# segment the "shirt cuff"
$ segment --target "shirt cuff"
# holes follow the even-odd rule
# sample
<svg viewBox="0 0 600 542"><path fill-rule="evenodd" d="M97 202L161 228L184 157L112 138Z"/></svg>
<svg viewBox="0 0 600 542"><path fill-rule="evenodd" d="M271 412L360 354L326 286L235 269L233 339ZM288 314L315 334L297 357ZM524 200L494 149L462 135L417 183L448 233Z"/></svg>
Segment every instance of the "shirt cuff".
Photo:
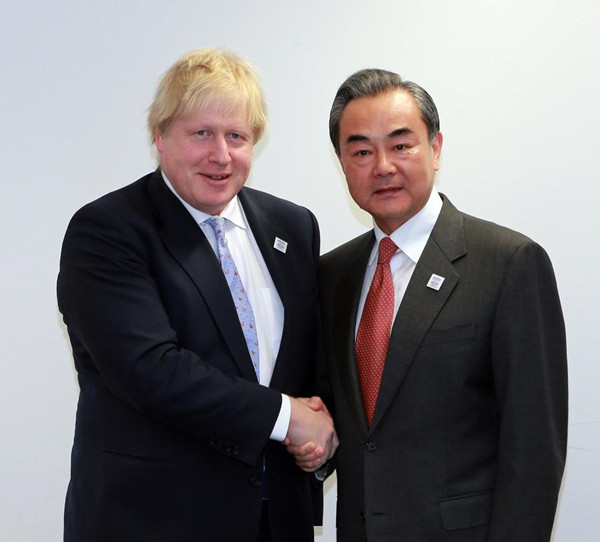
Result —
<svg viewBox="0 0 600 542"><path fill-rule="evenodd" d="M288 431L291 415L291 403L290 398L286 395L282 393L282 401L280 411L270 436L271 440L282 442L285 440Z"/></svg>

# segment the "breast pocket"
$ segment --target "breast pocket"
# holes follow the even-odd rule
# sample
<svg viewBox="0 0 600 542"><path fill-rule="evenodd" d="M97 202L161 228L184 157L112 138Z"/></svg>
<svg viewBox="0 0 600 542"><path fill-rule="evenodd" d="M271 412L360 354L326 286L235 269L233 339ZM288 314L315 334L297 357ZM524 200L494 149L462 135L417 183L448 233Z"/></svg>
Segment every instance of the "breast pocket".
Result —
<svg viewBox="0 0 600 542"><path fill-rule="evenodd" d="M476 335L477 328L476 324L468 324L459 326L447 328L432 328L425 336L422 343L423 346L428 345L442 344L458 342L472 340Z"/></svg>

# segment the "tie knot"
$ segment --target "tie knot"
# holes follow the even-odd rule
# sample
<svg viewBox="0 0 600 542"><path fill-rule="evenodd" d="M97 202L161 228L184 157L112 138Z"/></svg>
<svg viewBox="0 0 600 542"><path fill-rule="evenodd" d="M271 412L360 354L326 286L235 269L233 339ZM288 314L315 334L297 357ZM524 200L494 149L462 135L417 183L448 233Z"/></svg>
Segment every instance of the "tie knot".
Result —
<svg viewBox="0 0 600 542"><path fill-rule="evenodd" d="M378 264L383 264L387 265L390 261L393 256L396 252L398 247L396 245L391 239L390 237L384 237L379 244L379 251Z"/></svg>
<svg viewBox="0 0 600 542"><path fill-rule="evenodd" d="M225 219L223 217L217 216L216 217L212 217L208 218L205 222L209 224L215 232L217 234L219 233L218 230L223 231L224 229L224 223Z"/></svg>

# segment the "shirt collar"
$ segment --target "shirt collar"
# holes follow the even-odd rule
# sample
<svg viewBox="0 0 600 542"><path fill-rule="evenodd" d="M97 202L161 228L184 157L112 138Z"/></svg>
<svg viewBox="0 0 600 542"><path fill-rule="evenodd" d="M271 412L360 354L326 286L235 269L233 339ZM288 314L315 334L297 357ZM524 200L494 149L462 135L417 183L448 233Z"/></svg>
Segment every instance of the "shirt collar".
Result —
<svg viewBox="0 0 600 542"><path fill-rule="evenodd" d="M220 214L220 216L226 219L236 226L247 230L247 225L237 194L226 206ZM167 186L179 200L199 225L203 223L212 216L197 209L192 206L181 197L161 169L161 173L164 181Z"/></svg>
<svg viewBox="0 0 600 542"><path fill-rule="evenodd" d="M435 187L433 187L429 198L426 204L418 213L397 229L389 236L394 242L415 264L418 262L441 211L442 205L442 201ZM377 247L382 238L387 236L373 220ZM370 266L378 254L378 250L374 250L369 261Z"/></svg>

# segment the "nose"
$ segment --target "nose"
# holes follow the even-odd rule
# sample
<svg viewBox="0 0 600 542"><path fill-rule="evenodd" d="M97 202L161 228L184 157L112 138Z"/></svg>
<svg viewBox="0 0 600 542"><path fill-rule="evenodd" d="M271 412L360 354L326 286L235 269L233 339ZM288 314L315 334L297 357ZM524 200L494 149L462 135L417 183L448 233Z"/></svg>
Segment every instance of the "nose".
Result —
<svg viewBox="0 0 600 542"><path fill-rule="evenodd" d="M224 137L215 137L212 142L212 143L209 155L209 160L215 164L224 165L228 164L231 160L229 152L229 147L227 141Z"/></svg>
<svg viewBox="0 0 600 542"><path fill-rule="evenodd" d="M393 174L396 172L396 168L393 162L390 158L387 152L381 151L376 154L376 159L374 168L374 172L376 176L381 177L385 177Z"/></svg>

